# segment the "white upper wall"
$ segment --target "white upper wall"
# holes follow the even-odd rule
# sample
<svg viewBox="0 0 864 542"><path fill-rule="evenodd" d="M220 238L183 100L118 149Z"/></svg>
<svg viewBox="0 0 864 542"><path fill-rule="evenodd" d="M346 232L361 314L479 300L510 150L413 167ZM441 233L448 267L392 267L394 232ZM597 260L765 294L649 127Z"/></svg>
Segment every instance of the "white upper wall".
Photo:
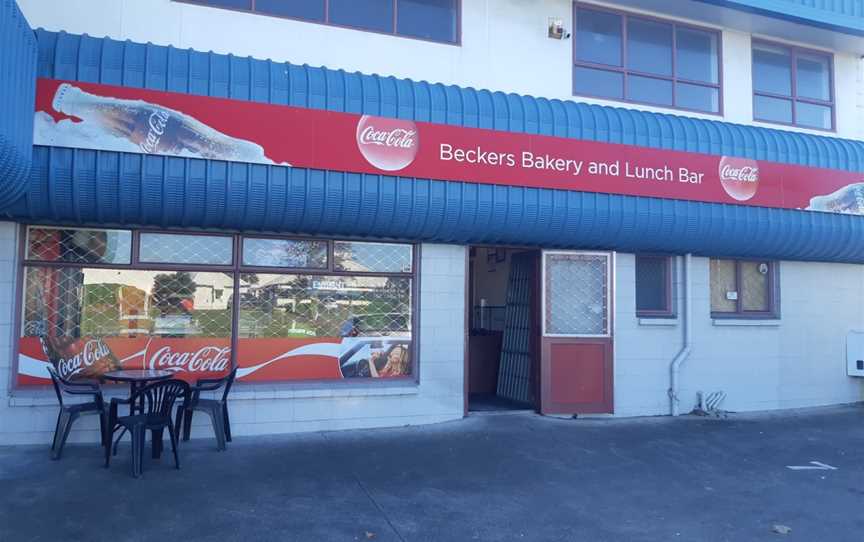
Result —
<svg viewBox="0 0 864 542"><path fill-rule="evenodd" d="M547 97L613 105L622 103L572 96L572 41L546 38L546 26L550 17L563 19L567 28L572 28L572 2L568 0L462 0L462 45L449 45L316 24L192 5L165 0L17 0L31 26L164 45L319 66ZM731 122L805 132L809 131L752 121L750 34L722 28L724 119ZM854 54L834 53L837 136L864 141L864 101L861 60ZM625 103L625 107L654 111L671 110ZM681 111L682 115L715 119L720 117ZM701 26L719 28L702 22L684 20ZM590 2L616 7L613 2Z"/></svg>

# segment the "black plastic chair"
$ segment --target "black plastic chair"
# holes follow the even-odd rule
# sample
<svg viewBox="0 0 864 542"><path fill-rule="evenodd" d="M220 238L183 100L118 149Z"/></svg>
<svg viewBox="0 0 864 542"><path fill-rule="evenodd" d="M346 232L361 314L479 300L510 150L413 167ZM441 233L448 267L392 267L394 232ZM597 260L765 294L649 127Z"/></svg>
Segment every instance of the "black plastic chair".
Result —
<svg viewBox="0 0 864 542"><path fill-rule="evenodd" d="M111 398L108 419L108 443L116 430L124 428L130 432L132 439L132 475L137 478L142 475L146 433L147 429L151 431L154 459L161 455L163 431L167 428L170 437L176 468L180 468L179 456L177 450L179 427L175 427L171 416L176 399L183 398L184 404L189 402L190 388L188 384L180 380L173 379L153 383L141 388L127 399ZM130 405L130 416L118 416L118 407L122 404ZM109 445L105 447L105 468L109 467L112 447Z"/></svg>
<svg viewBox="0 0 864 542"><path fill-rule="evenodd" d="M198 379L195 385L191 387L191 401L177 408L176 423L178 428L183 424L183 440L188 442L191 432L191 420L195 410L204 411L210 416L217 441L217 448L221 451L225 450L226 442L232 441L227 401L228 395L236 376L237 368L235 367L229 374L222 378L206 379ZM216 391L224 387L221 398L217 399L204 399L200 397L201 392Z"/></svg>
<svg viewBox="0 0 864 542"><path fill-rule="evenodd" d="M60 407L51 449L51 459L59 460L73 423L80 415L98 414L100 419L100 431L103 447L106 441L106 414L102 392L98 383L88 382L72 382L61 377L53 367L49 366L48 370L57 396ZM90 396L94 399L89 402L68 404L64 402L64 394L72 396Z"/></svg>

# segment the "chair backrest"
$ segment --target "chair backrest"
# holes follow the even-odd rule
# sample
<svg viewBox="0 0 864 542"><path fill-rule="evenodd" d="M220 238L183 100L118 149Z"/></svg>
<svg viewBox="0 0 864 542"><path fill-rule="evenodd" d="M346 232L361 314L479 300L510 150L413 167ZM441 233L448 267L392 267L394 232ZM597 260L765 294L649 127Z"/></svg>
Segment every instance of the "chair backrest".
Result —
<svg viewBox="0 0 864 542"><path fill-rule="evenodd" d="M130 398L133 404L143 396L144 397L145 413L151 415L170 416L176 399L182 397L184 401L188 401L190 396L190 387L186 382L176 379L160 381L149 384L139 390Z"/></svg>
<svg viewBox="0 0 864 542"><path fill-rule="evenodd" d="M235 366L229 374L225 378L225 387L223 392L222 401L227 401L227 398L233 383L236 377L236 372L237 374L238 367Z"/></svg>
<svg viewBox="0 0 864 542"><path fill-rule="evenodd" d="M53 366L49 365L47 369L51 378L54 389L61 407L64 405L62 391L67 384L65 380L58 374L56 370Z"/></svg>

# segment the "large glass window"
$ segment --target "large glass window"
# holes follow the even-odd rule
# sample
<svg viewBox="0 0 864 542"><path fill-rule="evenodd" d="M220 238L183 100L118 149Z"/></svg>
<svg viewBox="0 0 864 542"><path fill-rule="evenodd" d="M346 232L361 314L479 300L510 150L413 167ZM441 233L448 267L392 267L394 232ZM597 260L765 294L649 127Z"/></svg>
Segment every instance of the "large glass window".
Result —
<svg viewBox="0 0 864 542"><path fill-rule="evenodd" d="M718 32L611 11L577 5L575 9L575 51L573 81L574 94L622 100L710 113L720 113L720 36Z"/></svg>
<svg viewBox="0 0 864 542"><path fill-rule="evenodd" d="M776 291L776 263L769 261L759 261L720 259L710 259L711 311L713 317L742 317L775 318L779 315Z"/></svg>
<svg viewBox="0 0 864 542"><path fill-rule="evenodd" d="M439 42L456 44L459 40L459 22L460 0L174 0L185 2L303 20Z"/></svg>
<svg viewBox="0 0 864 542"><path fill-rule="evenodd" d="M98 378L105 372L120 368L168 369L188 380L224 374L236 363L240 380L307 380L409 377L414 374L413 313L413 246L404 244L267 237L230 236L31 227L26 235L22 323L18 363L19 384L47 384L47 367L52 365L68 378ZM242 246L242 257L234 257L233 246Z"/></svg>
<svg viewBox="0 0 864 542"><path fill-rule="evenodd" d="M832 81L832 55L787 46L755 41L752 50L754 101L754 119L826 130L834 129L834 111Z"/></svg>

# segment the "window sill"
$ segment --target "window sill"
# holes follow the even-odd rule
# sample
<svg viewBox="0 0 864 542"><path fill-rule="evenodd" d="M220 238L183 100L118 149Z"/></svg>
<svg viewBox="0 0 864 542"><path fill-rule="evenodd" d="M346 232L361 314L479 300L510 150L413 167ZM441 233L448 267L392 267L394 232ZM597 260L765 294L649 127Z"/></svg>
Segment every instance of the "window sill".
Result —
<svg viewBox="0 0 864 542"><path fill-rule="evenodd" d="M374 396L403 396L419 394L419 385L414 382L399 381L401 382L388 382L360 383L351 386L343 385L335 386L324 383L307 384L287 383L235 383L229 395L229 401L320 398L369 397ZM40 388L11 390L7 403L11 407L27 407L58 406L54 389L39 387ZM106 404L113 397L128 398L127 388L113 390L103 388ZM217 393L202 393L202 397L215 398Z"/></svg>
<svg viewBox="0 0 864 542"><path fill-rule="evenodd" d="M730 326L773 327L778 327L782 324L780 319L737 319L733 318L725 319L720 319L714 318L711 323L715 326Z"/></svg>
<svg viewBox="0 0 864 542"><path fill-rule="evenodd" d="M678 325L678 319L675 317L646 317L638 317L638 324L641 326L648 326L673 327Z"/></svg>

